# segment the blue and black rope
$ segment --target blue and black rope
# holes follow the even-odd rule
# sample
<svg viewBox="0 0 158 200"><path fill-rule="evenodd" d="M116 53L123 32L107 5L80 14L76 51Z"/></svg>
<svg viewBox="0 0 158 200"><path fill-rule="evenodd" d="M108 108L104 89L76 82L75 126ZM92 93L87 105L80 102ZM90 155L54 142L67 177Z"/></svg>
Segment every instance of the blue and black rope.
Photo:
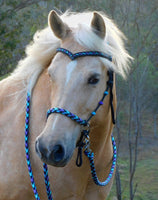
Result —
<svg viewBox="0 0 158 200"><path fill-rule="evenodd" d="M90 164L91 172L93 180L94 181L96 185L101 186L106 186L110 181L114 172L115 167L116 163L117 152L116 148L116 144L113 136L110 138L112 138L113 152L113 154L112 165L109 173L108 176L105 181L101 182L101 180L100 182L97 176L95 167L94 162L94 153L86 150L84 152L87 157L88 157Z"/></svg>
<svg viewBox="0 0 158 200"><path fill-rule="evenodd" d="M40 197L39 197L35 183L33 174L30 160L29 147L28 141L29 139L29 124L30 108L30 100L31 96L29 92L27 94L26 104L26 108L25 123L25 150L26 158L28 169L29 174L31 182L32 187L34 194L36 200L40 200ZM50 184L49 181L47 165L44 162L43 164L44 176L46 188L48 200L53 200L52 195L50 188Z"/></svg>
<svg viewBox="0 0 158 200"><path fill-rule="evenodd" d="M110 61L112 61L112 57L109 55L105 53L97 51L91 51L79 52L74 54L68 50L63 48L57 48L57 50L55 51L60 52L67 55L71 60L73 60L79 57L92 56L96 57L97 56L105 58L109 60Z"/></svg>
<svg viewBox="0 0 158 200"><path fill-rule="evenodd" d="M68 117L74 121L75 121L81 125L85 125L83 126L87 125L87 121L80 118L76 115L65 109L61 108L60 108L54 107L56 108L49 109L47 112L47 118L48 118L50 114L54 113L58 113L64 115Z"/></svg>

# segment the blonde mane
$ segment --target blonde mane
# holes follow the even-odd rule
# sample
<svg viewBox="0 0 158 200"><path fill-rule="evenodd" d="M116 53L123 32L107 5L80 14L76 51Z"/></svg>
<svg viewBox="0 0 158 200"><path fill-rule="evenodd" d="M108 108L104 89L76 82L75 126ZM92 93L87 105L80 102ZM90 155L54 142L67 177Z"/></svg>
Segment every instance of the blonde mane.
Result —
<svg viewBox="0 0 158 200"><path fill-rule="evenodd" d="M106 59L102 58L101 59L105 66L110 69L124 77L126 76L126 72L128 72L130 62L132 58L127 52L124 46L125 35L120 31L117 27L108 17L101 13L104 19L106 27L106 35L104 40L100 39L92 30L90 25L93 13L94 12L77 13L73 13L67 12L61 16L62 20L73 30L75 38L77 42L91 50L101 51L111 55L113 59L113 63L112 63ZM14 72L13 71L12 77L17 79L24 80L27 89L31 92L41 72L46 68L53 58L56 52L56 48L60 47L60 41L53 33L49 26L44 29L35 33L32 43L27 46L26 51L26 58L25 58L19 62L18 66Z"/></svg>

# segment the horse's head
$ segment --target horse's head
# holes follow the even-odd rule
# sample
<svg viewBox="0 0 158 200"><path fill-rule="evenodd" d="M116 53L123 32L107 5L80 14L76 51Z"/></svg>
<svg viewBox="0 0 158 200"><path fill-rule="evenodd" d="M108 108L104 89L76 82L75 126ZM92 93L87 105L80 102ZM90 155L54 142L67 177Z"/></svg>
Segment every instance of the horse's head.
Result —
<svg viewBox="0 0 158 200"><path fill-rule="evenodd" d="M85 56L72 60L66 55L60 52L58 52L53 59L48 69L48 72L50 76L52 90L50 95L51 97L51 107L59 107L67 110L86 120L97 105L103 94L107 86L108 77L107 70L100 57ZM65 166L71 158L81 133L81 125L62 115L54 113L48 117L46 125L42 133L38 137L36 141L36 151L43 161L51 165L58 166ZM77 40L77 33L75 28L69 28L53 10L49 16L49 25L57 37L61 39L61 47L75 53L96 49L88 49ZM99 42L103 40L106 34L106 30L104 21L101 15L95 12L91 22L91 30ZM100 109L99 113L97 113L96 119L98 119L98 126L103 114L103 109ZM105 101L104 110L106 109L109 111L108 97Z"/></svg>

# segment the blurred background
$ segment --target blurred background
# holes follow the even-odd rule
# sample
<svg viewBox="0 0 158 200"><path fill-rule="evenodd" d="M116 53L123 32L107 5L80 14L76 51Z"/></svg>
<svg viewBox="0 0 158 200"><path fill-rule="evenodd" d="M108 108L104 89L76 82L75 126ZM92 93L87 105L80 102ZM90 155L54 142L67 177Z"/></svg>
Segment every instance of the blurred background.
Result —
<svg viewBox="0 0 158 200"><path fill-rule="evenodd" d="M54 9L63 12L69 9L76 12L81 12L87 10L96 10L105 12L109 17L113 19L118 26L124 33L128 39L126 43L127 50L129 51L130 55L134 57L134 61L131 66L131 70L127 79L123 81L120 77L116 77L117 95L118 104L117 113L117 122L114 131L118 148L118 153L117 172L113 187L108 200L157 200L158 198L158 111L158 24L158 0L67 0L0 0L0 79L4 78L10 74L16 66L19 60L25 56L24 51L27 44L31 41L33 36L36 31L47 26L47 17L50 10Z"/></svg>

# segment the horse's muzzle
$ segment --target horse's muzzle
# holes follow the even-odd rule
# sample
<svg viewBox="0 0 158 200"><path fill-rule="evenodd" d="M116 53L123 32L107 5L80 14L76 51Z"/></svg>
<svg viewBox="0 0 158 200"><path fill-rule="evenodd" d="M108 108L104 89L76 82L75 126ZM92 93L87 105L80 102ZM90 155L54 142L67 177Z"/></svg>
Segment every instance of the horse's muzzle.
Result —
<svg viewBox="0 0 158 200"><path fill-rule="evenodd" d="M50 146L50 147L45 144L42 140L38 138L36 141L35 146L35 148L36 152L42 161L50 165L52 165L58 167L64 167L67 163L69 159L70 158L66 156L64 145L63 146L60 142L55 144L55 145Z"/></svg>

